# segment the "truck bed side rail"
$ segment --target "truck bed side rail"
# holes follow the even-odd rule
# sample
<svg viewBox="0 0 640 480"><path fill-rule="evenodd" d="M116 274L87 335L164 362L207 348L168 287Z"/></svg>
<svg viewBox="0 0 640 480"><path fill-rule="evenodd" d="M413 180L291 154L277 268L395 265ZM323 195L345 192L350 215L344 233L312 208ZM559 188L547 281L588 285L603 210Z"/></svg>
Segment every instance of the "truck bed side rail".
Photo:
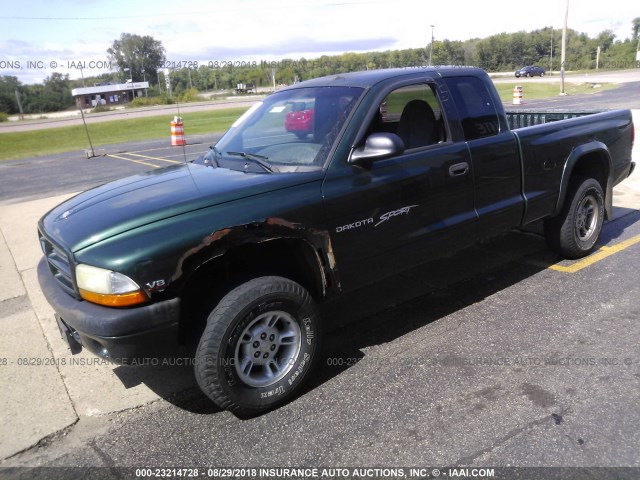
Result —
<svg viewBox="0 0 640 480"><path fill-rule="evenodd" d="M546 111L526 110L519 109L517 110L506 110L506 115L510 130L548 123L561 120L589 115L601 112L600 111L588 110L578 110L574 111L562 110L550 110Z"/></svg>

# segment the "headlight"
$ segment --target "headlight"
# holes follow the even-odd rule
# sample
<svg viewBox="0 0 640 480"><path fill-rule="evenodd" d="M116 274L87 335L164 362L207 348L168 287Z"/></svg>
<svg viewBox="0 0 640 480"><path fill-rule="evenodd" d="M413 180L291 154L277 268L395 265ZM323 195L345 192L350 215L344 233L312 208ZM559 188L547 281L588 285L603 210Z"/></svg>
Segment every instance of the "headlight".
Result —
<svg viewBox="0 0 640 480"><path fill-rule="evenodd" d="M135 282L123 274L100 268L83 264L76 266L76 279L80 294L82 298L93 303L113 307L119 307L130 306L148 301L148 296Z"/></svg>

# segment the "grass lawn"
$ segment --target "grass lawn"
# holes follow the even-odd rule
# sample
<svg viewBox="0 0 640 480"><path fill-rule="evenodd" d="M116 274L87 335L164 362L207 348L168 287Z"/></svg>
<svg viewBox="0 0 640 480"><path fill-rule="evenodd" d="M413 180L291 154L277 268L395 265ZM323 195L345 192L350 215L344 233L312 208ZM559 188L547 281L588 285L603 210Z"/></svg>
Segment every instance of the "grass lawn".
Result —
<svg viewBox="0 0 640 480"><path fill-rule="evenodd" d="M513 83L496 83L495 85L502 101L509 104L513 98L513 90L515 86L522 86L524 101L528 100L555 97L559 96L560 88L560 81L552 83L541 83L533 82L528 79L514 79ZM578 84L565 82L565 92L569 95L592 93L596 93L602 91L617 88L618 84L606 83L600 84L599 88L593 88L591 83L584 83Z"/></svg>
<svg viewBox="0 0 640 480"><path fill-rule="evenodd" d="M81 124L76 126L45 129L23 132L0 133L0 160L16 159L90 148L84 128ZM170 125L173 115L156 116L131 119L119 119L87 125L94 147L102 145L159 138L170 138ZM185 135L201 134L225 131L248 108L234 108L230 109L188 113L182 114L185 125Z"/></svg>

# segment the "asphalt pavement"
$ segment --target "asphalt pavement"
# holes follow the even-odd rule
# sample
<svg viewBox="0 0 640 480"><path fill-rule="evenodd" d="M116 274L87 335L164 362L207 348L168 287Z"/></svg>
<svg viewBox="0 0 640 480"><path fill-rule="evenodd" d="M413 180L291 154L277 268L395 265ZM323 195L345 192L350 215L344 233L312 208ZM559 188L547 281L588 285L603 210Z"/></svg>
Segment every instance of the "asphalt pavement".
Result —
<svg viewBox="0 0 640 480"><path fill-rule="evenodd" d="M81 150L57 154L11 161L0 161L0 176L3 180L0 184L0 203L16 203L82 191L127 176L180 163L191 161L205 154L211 146L220 138L220 134L198 135L190 135L186 132L187 146L171 146L169 132L166 139L132 142L102 146L94 150L95 156L90 156L86 150Z"/></svg>
<svg viewBox="0 0 640 480"><path fill-rule="evenodd" d="M604 226L600 250L592 263L566 262L549 253L538 231L514 233L477 246L452 261L428 269L418 268L323 307L334 328L326 340L323 361L313 382L297 400L263 416L246 420L218 410L197 390L190 365L165 365L134 368L112 366L85 352L72 357L61 339L50 308L39 291L34 269L41 255L35 231L36 219L72 193L115 178L194 158L204 153L217 136L193 137L186 148L168 146L168 140L105 147L104 156L87 159L83 152L0 163L0 302L0 321L4 330L0 340L0 405L3 434L0 438L0 468L27 466L369 466L373 465L486 466L640 466L640 349L640 321L638 271L640 267L640 172L636 172L614 191L615 219ZM36 474L19 470L0 470L0 474Z"/></svg>

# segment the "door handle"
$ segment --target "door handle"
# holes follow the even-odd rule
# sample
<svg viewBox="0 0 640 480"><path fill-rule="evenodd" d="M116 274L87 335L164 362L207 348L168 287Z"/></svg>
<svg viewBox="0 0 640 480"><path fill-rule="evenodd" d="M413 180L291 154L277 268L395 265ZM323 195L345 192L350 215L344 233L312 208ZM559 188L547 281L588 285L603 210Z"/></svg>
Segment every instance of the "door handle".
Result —
<svg viewBox="0 0 640 480"><path fill-rule="evenodd" d="M463 163L458 163L450 166L449 169L449 176L453 177L465 175L469 170L469 164L466 162L461 162Z"/></svg>

